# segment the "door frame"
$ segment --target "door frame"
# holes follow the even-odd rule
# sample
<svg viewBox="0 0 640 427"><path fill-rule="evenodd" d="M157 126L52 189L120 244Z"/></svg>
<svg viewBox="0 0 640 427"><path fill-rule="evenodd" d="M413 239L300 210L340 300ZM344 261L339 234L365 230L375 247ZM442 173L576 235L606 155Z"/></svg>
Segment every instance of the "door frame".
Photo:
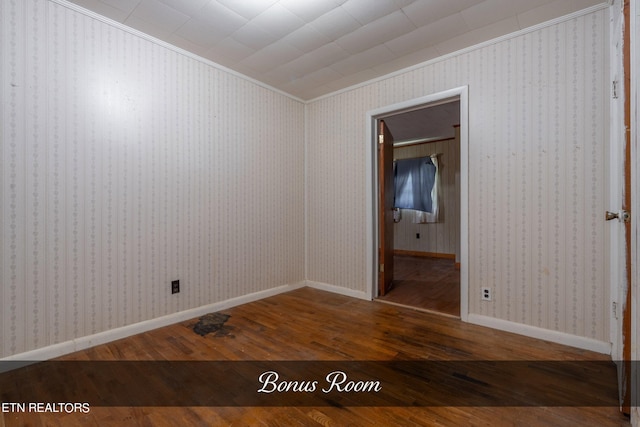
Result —
<svg viewBox="0 0 640 427"><path fill-rule="evenodd" d="M377 121L389 116L405 112L412 111L448 102L459 100L460 104L460 237L460 316L462 321L468 321L469 307L469 270L468 193L468 130L469 126L468 109L468 86L465 85L371 110L366 113L366 144L370 161L367 168L367 204L371 215L366 215L367 221L367 281L370 285L369 292L370 299L376 299L378 290L378 254L379 238L378 234L379 224L378 205L378 150L376 138L377 130Z"/></svg>
<svg viewBox="0 0 640 427"><path fill-rule="evenodd" d="M631 391L631 424L640 427L640 361L640 303L640 244L637 236L640 234L640 223L638 219L638 212L640 212L640 198L632 196L631 205L631 281L630 285L631 299L630 313L631 321L631 360L635 363L631 379L632 386ZM640 154L638 150L640 142L640 133L637 126L640 121L640 56L638 52L640 37L640 5L634 1L629 3L629 50L630 55L629 72L630 80L628 96L630 100L630 128L631 160L630 164L631 182L630 192L640 188Z"/></svg>
<svg viewBox="0 0 640 427"><path fill-rule="evenodd" d="M633 19L630 10L635 2L620 0L610 5L611 27L610 77L614 85L614 91L610 99L610 137L608 149L609 162L608 181L609 195L607 208L615 212L619 209L624 209L635 215L633 203L634 174L635 174L633 137L629 133L629 129L633 132L636 127L632 117L631 106L634 102L632 74L634 53L630 46L630 41L633 36ZM631 352L634 346L633 315L634 305L632 299L637 281L633 272L636 267L634 260L635 235L637 227L634 215L630 224L612 220L608 226L609 244L610 312L610 325L611 357L616 363L618 370L619 396L621 400L621 411L630 414L635 393L634 366L632 360L637 360Z"/></svg>
<svg viewBox="0 0 640 427"><path fill-rule="evenodd" d="M608 262L610 285L610 340L612 344L611 355L614 360L621 361L623 356L623 313L626 291L628 284L625 227L618 221L610 221L607 225L609 255ZM608 197L606 201L606 208L616 212L623 207L625 194L625 141L625 113L624 109L625 97L613 94L610 100L610 135L608 147L608 174L607 179ZM611 33L612 47L610 55L610 71L612 81L618 81L622 86L624 77L623 52L623 39L616 34L622 35L624 25L621 12L620 18L615 25L611 27Z"/></svg>

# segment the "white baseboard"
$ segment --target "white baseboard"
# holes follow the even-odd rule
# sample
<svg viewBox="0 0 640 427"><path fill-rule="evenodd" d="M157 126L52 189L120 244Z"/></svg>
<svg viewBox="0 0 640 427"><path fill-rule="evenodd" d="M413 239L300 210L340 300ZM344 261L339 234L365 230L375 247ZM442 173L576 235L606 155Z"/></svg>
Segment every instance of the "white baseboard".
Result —
<svg viewBox="0 0 640 427"><path fill-rule="evenodd" d="M325 283L321 282L307 281L306 280L305 285L309 287L330 292L350 297L371 301L371 297L367 292L359 291Z"/></svg>
<svg viewBox="0 0 640 427"><path fill-rule="evenodd" d="M284 285L274 288L179 312L125 326L59 343L10 356L0 359L0 361L38 361L47 360L134 335L158 328L198 317L211 312L215 312L262 299L306 286L346 296L370 301L372 297L367 293L320 282L308 281L303 281L293 284ZM468 322L474 324L514 333L605 354L611 355L611 344L601 341L569 334L476 314L469 314Z"/></svg>
<svg viewBox="0 0 640 427"><path fill-rule="evenodd" d="M47 360L127 337L201 316L205 314L226 309L300 288L305 286L305 281L286 285L270 289L190 309L148 320L67 341L2 358L0 361L40 361Z"/></svg>
<svg viewBox="0 0 640 427"><path fill-rule="evenodd" d="M604 354L611 355L611 344L606 342L570 334L518 323L514 322L482 315L474 314L468 314L468 322L474 324L514 333L534 338L592 351Z"/></svg>

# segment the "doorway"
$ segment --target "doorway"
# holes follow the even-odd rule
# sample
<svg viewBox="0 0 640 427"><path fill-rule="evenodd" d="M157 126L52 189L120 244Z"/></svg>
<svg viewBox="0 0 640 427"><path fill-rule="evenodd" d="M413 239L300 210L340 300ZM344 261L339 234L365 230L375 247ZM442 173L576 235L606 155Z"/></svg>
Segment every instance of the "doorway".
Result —
<svg viewBox="0 0 640 427"><path fill-rule="evenodd" d="M431 105L415 110L385 117L383 120L393 140L393 162L396 174L394 213L392 224L393 233L388 233L393 252L393 263L383 262L393 268L393 284L384 295L380 292L378 297L381 301L457 317L460 313L460 293L459 250L459 149L460 101L456 99L449 102ZM437 177L435 189L426 188L432 181L424 182L419 191L432 203L430 215L425 215L419 210L410 209L408 205L415 197L413 179L423 175L431 170ZM435 156L437 167L429 164ZM424 168L412 169L424 163ZM406 165L413 165L408 171Z"/></svg>
<svg viewBox="0 0 640 427"><path fill-rule="evenodd" d="M394 276L396 272L390 271L388 266L397 263L397 296L401 286L414 285L415 291L420 280L425 285L450 284L454 281L456 288L454 302L457 314L462 320L466 320L468 313L468 290L467 201L467 172L468 118L467 87L461 87L382 108L368 113L368 139L372 156L371 203L373 215L372 226L372 246L371 299L393 300L393 285L388 292L381 291L379 284L386 277ZM426 111L445 113L452 108L456 109L459 125L455 130L458 135L459 147L458 156L459 172L455 178L459 189L459 202L454 205L460 216L455 226L457 246L450 239L448 249L438 248L434 231L439 228L441 241L445 222L427 225L431 228L431 238L426 227L420 232L410 234L416 237L409 245L396 250L393 263L380 264L382 248L389 241L387 233L393 233L384 223L387 215L392 215L390 209L380 209L379 181L385 168L378 170L378 159L384 156L380 151L382 140L378 130L381 121L390 124L389 128L406 129L426 127L425 121L410 123ZM453 135L431 134L412 135L403 131L394 136L397 147L409 154L413 150L441 150L435 142L453 139ZM415 304L401 305L423 305L426 300L434 300L433 295L415 295ZM456 315L451 312L451 295L446 296L447 289L439 289L440 297L448 300L447 314ZM411 212L407 211L404 225L411 227ZM452 206L449 199L448 204L450 220L453 224ZM441 166L453 168L453 164L448 160ZM447 171L453 180L453 169ZM421 250L411 250L411 243L416 248ZM435 311L442 311L437 309L437 298Z"/></svg>

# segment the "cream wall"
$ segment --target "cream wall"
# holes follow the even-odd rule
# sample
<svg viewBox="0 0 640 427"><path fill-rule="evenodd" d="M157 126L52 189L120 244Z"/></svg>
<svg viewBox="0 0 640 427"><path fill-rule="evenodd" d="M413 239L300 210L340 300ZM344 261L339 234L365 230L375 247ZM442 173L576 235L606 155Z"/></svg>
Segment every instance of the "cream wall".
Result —
<svg viewBox="0 0 640 427"><path fill-rule="evenodd" d="M414 211L401 209L402 219L394 225L394 249L415 252L423 252L455 255L460 227L459 218L459 190L456 186L456 175L459 175L459 138L428 143L394 148L394 159L403 159L428 156L439 153L438 162L440 169L439 210L438 222L425 224L413 223ZM420 239L416 238L416 233L420 233Z"/></svg>
<svg viewBox="0 0 640 427"><path fill-rule="evenodd" d="M609 101L609 13L605 7L436 60L416 68L308 103L308 176L308 279L366 295L372 287L367 278L374 262L369 258L367 217L372 217L372 206L367 203L371 186L369 147L366 118L368 111L464 85L469 87L469 313L542 330L556 331L604 344L609 343L609 295L607 269L607 238L603 216L607 185L605 153L608 135ZM480 301L480 287L493 289L493 302Z"/></svg>
<svg viewBox="0 0 640 427"><path fill-rule="evenodd" d="M0 261L0 357L18 354L209 304L304 281L304 104L172 49L51 2L40 0L0 1L0 76L2 107L0 118L0 216L1 224ZM180 278L182 292L171 296L169 282Z"/></svg>

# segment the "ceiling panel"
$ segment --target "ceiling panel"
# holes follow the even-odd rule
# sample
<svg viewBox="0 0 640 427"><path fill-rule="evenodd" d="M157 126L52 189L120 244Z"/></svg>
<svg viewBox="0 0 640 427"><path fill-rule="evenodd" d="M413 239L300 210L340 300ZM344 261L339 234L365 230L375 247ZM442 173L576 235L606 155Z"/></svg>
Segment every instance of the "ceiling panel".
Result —
<svg viewBox="0 0 640 427"><path fill-rule="evenodd" d="M235 0L217 0L213 3L217 2L221 4L245 18L250 20L267 10L271 5L275 4L278 0L255 0L251 1Z"/></svg>
<svg viewBox="0 0 640 427"><path fill-rule="evenodd" d="M360 52L354 55L351 55L344 59L331 65L330 67L342 75L349 75L362 69L362 67L371 68L379 63L385 63L396 57L385 45L377 45L363 52Z"/></svg>
<svg viewBox="0 0 640 427"><path fill-rule="evenodd" d="M392 13L398 9L398 5L392 1L351 0L348 0L342 5L343 9L358 21L361 25L365 25L377 19Z"/></svg>
<svg viewBox="0 0 640 427"><path fill-rule="evenodd" d="M462 10L462 9L457 1L432 1L430 7L426 8L421 2L414 2L402 9L403 13L418 27L437 21L448 16L456 13Z"/></svg>
<svg viewBox="0 0 640 427"><path fill-rule="evenodd" d="M265 28L251 21L235 31L231 36L235 40L253 49L262 49L274 42L278 37L272 34Z"/></svg>
<svg viewBox="0 0 640 427"><path fill-rule="evenodd" d="M336 7L320 17L312 21L312 26L332 41L336 40L344 35L356 30L361 26L357 20L340 7Z"/></svg>
<svg viewBox="0 0 640 427"><path fill-rule="evenodd" d="M470 30L473 30L484 27L505 19L516 16L516 5L514 1L510 1L505 5L503 0L486 0L478 4L464 10L461 13L465 22ZM537 4L533 4L532 6L540 6Z"/></svg>
<svg viewBox="0 0 640 427"><path fill-rule="evenodd" d="M363 26L352 32L342 37L336 41L340 46L350 53L356 53L364 51L379 45L383 45L385 41L394 39L415 29L415 27L402 11L398 10L375 21Z"/></svg>
<svg viewBox="0 0 640 427"><path fill-rule="evenodd" d="M565 15L572 12L571 2L564 0L557 0L550 3L546 3L542 5L526 11L522 12L517 15L518 21L521 28L526 28L552 19L560 15Z"/></svg>
<svg viewBox="0 0 640 427"><path fill-rule="evenodd" d="M124 12L128 15L137 7L141 0L101 0L101 2L112 7Z"/></svg>
<svg viewBox="0 0 640 427"><path fill-rule="evenodd" d="M162 2L176 10L177 10L189 16L193 16L197 14L210 0L159 0ZM114 0L121 2L129 4L134 4L135 7L135 2L128 0Z"/></svg>
<svg viewBox="0 0 640 427"><path fill-rule="evenodd" d="M382 63L379 63L371 68L380 75L385 75L399 70L404 69L423 62L436 58L441 54L433 47L427 47L402 56L394 60Z"/></svg>
<svg viewBox="0 0 640 427"><path fill-rule="evenodd" d="M445 17L429 24L423 26L407 34L394 39L389 40L386 44L392 51L398 54L404 54L437 44L441 42L458 36L468 31L465 23L460 13L456 13Z"/></svg>
<svg viewBox="0 0 640 427"><path fill-rule="evenodd" d="M198 45L211 47L221 40L230 35L249 22L249 21L230 10L215 2L208 2L204 7L199 10L198 14L194 16L175 32L177 35Z"/></svg>
<svg viewBox="0 0 640 427"><path fill-rule="evenodd" d="M462 34L455 37L449 38L439 43L435 46L441 55L459 50L471 45L478 40L489 40L510 33L517 31L519 28L516 17L511 17L491 24Z"/></svg>
<svg viewBox="0 0 640 427"><path fill-rule="evenodd" d="M201 18L192 18L174 33L174 34L196 45L204 47L212 47L225 38L229 32L228 28L225 32L225 27L212 26L210 22Z"/></svg>
<svg viewBox="0 0 640 427"><path fill-rule="evenodd" d="M167 40L173 36L172 32L167 30L167 28L159 26L156 24L145 21L134 16L130 16L126 21L127 25L130 27L147 34L160 39L167 39Z"/></svg>
<svg viewBox="0 0 640 427"><path fill-rule="evenodd" d="M191 52L303 99L309 99L401 69L412 66L440 55L448 53L596 5L606 7L605 0L67 0L72 3Z"/></svg>
<svg viewBox="0 0 640 427"><path fill-rule="evenodd" d="M229 37L227 37L216 44L207 54L207 58L216 61L221 61L223 65L232 67L234 63L241 63L242 60L255 53L257 51Z"/></svg>
<svg viewBox="0 0 640 427"><path fill-rule="evenodd" d="M281 43L270 45L258 51L241 61L241 63L261 73L265 73L277 67L281 64L287 63L302 55L301 51L289 45Z"/></svg>
<svg viewBox="0 0 640 427"><path fill-rule="evenodd" d="M100 0L73 0L72 3L117 22L123 23L131 12L124 11L116 7L110 5ZM138 3L131 2L132 11Z"/></svg>
<svg viewBox="0 0 640 427"><path fill-rule="evenodd" d="M142 0L139 4L133 11L125 23L133 17L154 25L154 26L164 28L170 32L174 32L190 19L189 15L184 14L157 0Z"/></svg>
<svg viewBox="0 0 640 427"><path fill-rule="evenodd" d="M339 5L341 3L334 1L312 1L290 0L280 0L280 4L302 19L306 22L310 22L323 15Z"/></svg>
<svg viewBox="0 0 640 427"><path fill-rule="evenodd" d="M330 39L321 33L309 24L307 24L286 36L281 39L281 42L287 43L304 52L310 52L332 41Z"/></svg>
<svg viewBox="0 0 640 427"><path fill-rule="evenodd" d="M299 79L311 73L320 68L324 68L349 56L350 55L335 43L329 43L309 53L303 55L288 63L279 67L286 72L294 79Z"/></svg>
<svg viewBox="0 0 640 427"><path fill-rule="evenodd" d="M257 17L251 22L259 27L264 29L271 34L275 35L277 40L281 38L301 27L305 25L305 21L300 18L284 7L279 4L275 4Z"/></svg>

